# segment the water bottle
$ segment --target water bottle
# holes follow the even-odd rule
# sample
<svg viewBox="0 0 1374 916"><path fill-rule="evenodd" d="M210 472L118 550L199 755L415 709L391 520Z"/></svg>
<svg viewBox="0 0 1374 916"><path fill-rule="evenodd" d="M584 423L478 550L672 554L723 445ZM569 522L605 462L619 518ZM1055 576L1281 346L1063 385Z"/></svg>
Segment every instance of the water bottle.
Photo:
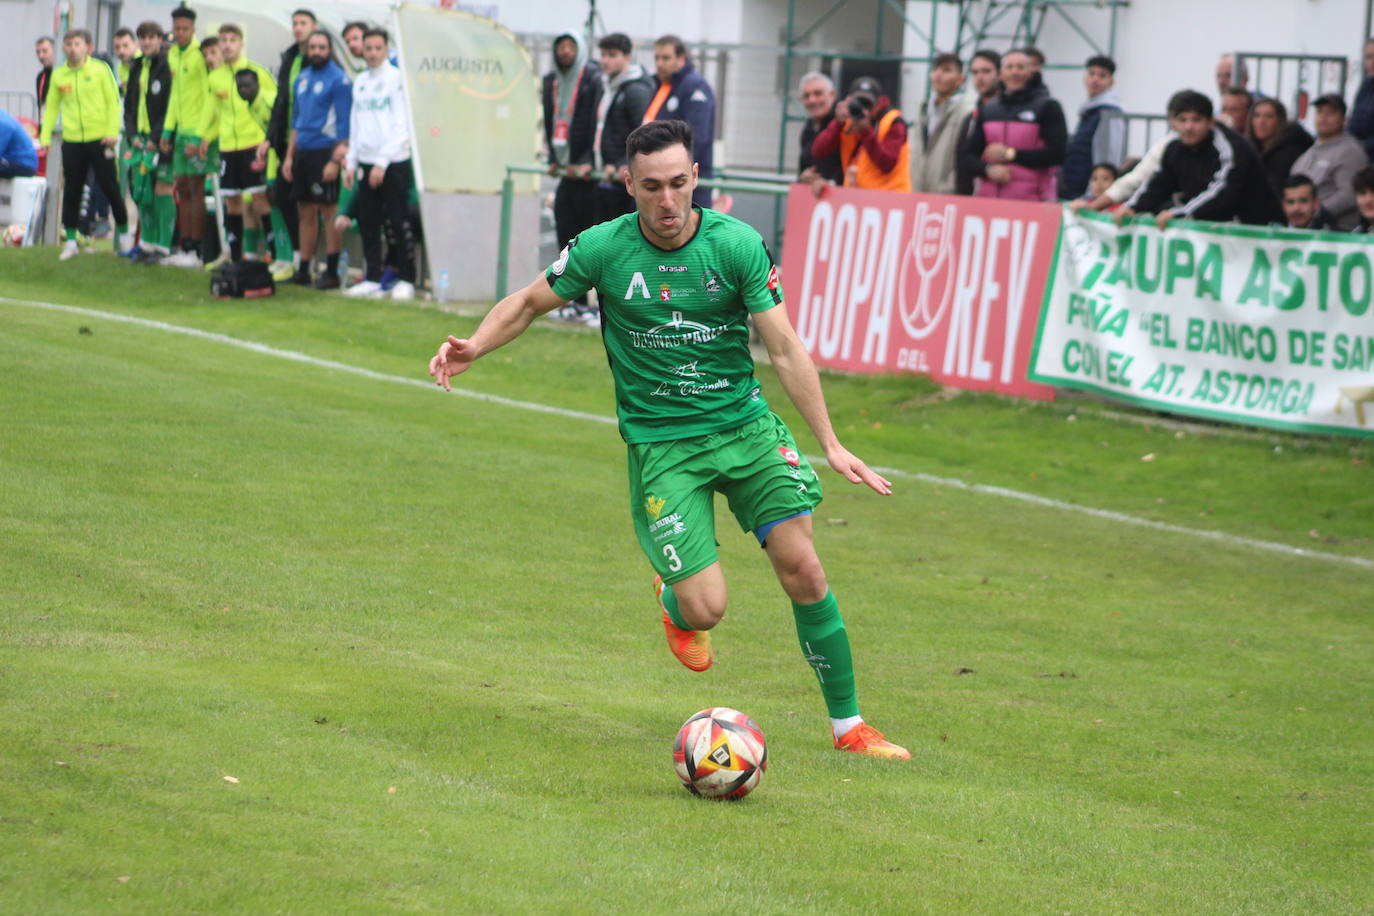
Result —
<svg viewBox="0 0 1374 916"><path fill-rule="evenodd" d="M450 273L446 268L439 271L436 289L436 298L441 302L448 302L450 298Z"/></svg>
<svg viewBox="0 0 1374 916"><path fill-rule="evenodd" d="M346 246L341 250L338 265L338 273L341 285L348 286L349 257L349 253Z"/></svg>

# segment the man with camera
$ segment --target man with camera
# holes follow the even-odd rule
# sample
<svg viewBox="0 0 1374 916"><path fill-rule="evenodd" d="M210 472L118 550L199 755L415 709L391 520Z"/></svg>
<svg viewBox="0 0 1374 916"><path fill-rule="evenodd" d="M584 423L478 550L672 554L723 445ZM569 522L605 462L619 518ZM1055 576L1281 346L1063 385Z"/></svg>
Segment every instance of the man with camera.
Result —
<svg viewBox="0 0 1374 916"><path fill-rule="evenodd" d="M857 79L851 84L848 96L838 105L836 117L817 137L812 146L812 156L819 160L838 151L843 170L845 187L911 192L910 157L907 129L899 110L892 106L877 79L865 76Z"/></svg>

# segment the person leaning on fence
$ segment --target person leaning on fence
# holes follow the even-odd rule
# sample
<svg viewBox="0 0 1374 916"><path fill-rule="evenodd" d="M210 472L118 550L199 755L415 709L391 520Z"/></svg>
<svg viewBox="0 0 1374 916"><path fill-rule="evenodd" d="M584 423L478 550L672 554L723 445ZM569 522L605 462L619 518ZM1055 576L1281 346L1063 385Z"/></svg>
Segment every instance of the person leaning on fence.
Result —
<svg viewBox="0 0 1374 916"><path fill-rule="evenodd" d="M1262 225L1284 221L1282 209L1253 146L1241 136L1215 120L1211 100L1196 91L1186 90L1176 93L1168 104L1169 124L1178 137L1167 144L1158 170L1116 214L1119 223L1138 212L1156 214L1157 225L1163 230L1172 218L1217 221L1239 220L1244 223Z"/></svg>
<svg viewBox="0 0 1374 916"><path fill-rule="evenodd" d="M62 261L75 257L80 251L76 238L80 216L82 192L88 173L93 172L97 183L108 198L118 234L116 248L121 251L132 246L128 226L128 214L119 190L114 157L121 126L119 96L114 76L108 65L91 55L91 35L86 29L72 29L64 36L63 45L66 62L54 70L44 107L40 146L44 151L50 144L54 126L60 117L63 124L62 166L64 184L62 218L66 241L60 254Z"/></svg>
<svg viewBox="0 0 1374 916"><path fill-rule="evenodd" d="M1312 230L1332 230L1336 228L1330 213L1321 206L1316 193L1316 187L1312 180L1305 175L1295 172L1288 177L1283 190L1281 203L1288 228Z"/></svg>
<svg viewBox="0 0 1374 916"><path fill-rule="evenodd" d="M625 189L621 174L627 163L625 141L631 131L640 125L654 92L654 84L632 57L633 46L629 37L622 33L611 33L599 40L602 88L598 103L594 171L597 181L595 195L595 220L597 224L633 211L636 204Z"/></svg>
<svg viewBox="0 0 1374 916"><path fill-rule="evenodd" d="M818 71L811 71L801 77L798 88L799 100L808 117L802 128L799 145L798 180L811 186L814 194L819 195L825 187L843 184L844 172L837 148L827 156L818 159L812 152L815 139L836 117L837 93L833 82L829 76Z"/></svg>
<svg viewBox="0 0 1374 916"><path fill-rule="evenodd" d="M40 69L35 78L35 96L39 120L41 125L42 114L55 63L55 42L50 36L42 36L35 40L35 52L36 58L40 65Z"/></svg>
<svg viewBox="0 0 1374 916"><path fill-rule="evenodd" d="M1357 225L1352 231L1360 234L1368 234L1374 231L1374 166L1363 170L1355 175L1351 183L1354 194L1359 215L1359 221Z"/></svg>
<svg viewBox="0 0 1374 916"><path fill-rule="evenodd" d="M910 149L906 125L899 110L892 105L878 80L866 76L858 78L851 84L848 95L838 106L836 118L817 137L812 146L812 155L819 158L838 152L845 175L845 187L911 192Z"/></svg>
<svg viewBox="0 0 1374 916"><path fill-rule="evenodd" d="M715 131L716 101L713 89L703 75L695 69L682 39L675 35L666 35L655 41L654 56L658 87L643 116L642 124L656 120L683 120L691 127L694 140L693 155L699 169L698 178L713 178L713 154ZM693 204L710 208L713 198L712 189L698 184L693 193Z"/></svg>
<svg viewBox="0 0 1374 916"><path fill-rule="evenodd" d="M1036 201L1058 200L1058 167L1064 162L1068 137L1062 107L1046 92L1037 90L1031 83L1032 72L1029 55L1017 49L1003 56L1001 72L1003 90L997 98L981 105L960 154L966 169L977 178L975 193L979 196Z"/></svg>
<svg viewBox="0 0 1374 916"><path fill-rule="evenodd" d="M1317 132L1316 142L1294 162L1292 172L1306 174L1314 181L1321 204L1329 211L1337 226L1345 232L1353 228L1359 220L1350 183L1354 175L1371 164L1358 140L1345 131L1346 102L1338 93L1329 93L1318 97L1313 103Z"/></svg>
<svg viewBox="0 0 1374 916"><path fill-rule="evenodd" d="M602 89L599 64L589 59L576 34L564 33L555 38L553 44L553 68L543 77L542 90L544 132L550 176L559 178L553 205L556 238L560 251L581 232L595 224L596 186L593 176L598 105ZM563 320L586 320L592 313L585 297L558 310L554 315Z"/></svg>
<svg viewBox="0 0 1374 916"><path fill-rule="evenodd" d="M975 109L976 97L966 88L962 62L956 54L945 52L937 55L932 61L930 72L931 93L918 118L917 141L914 145L912 187L916 192L954 194L956 186L956 162L959 151L962 126Z"/></svg>
<svg viewBox="0 0 1374 916"><path fill-rule="evenodd" d="M388 34L380 29L365 30L361 47L367 68L357 78L353 86L348 146L343 181L345 187L357 189L357 217L363 244L365 264L364 280L347 291L348 296L373 297L382 295L382 230L386 227L400 279L390 292L393 299L413 299L416 275L414 238L409 218L409 196L413 182L410 134L402 74L388 59Z"/></svg>
<svg viewBox="0 0 1374 916"><path fill-rule="evenodd" d="M1083 197L1089 183L1090 173L1096 163L1120 164L1125 155L1126 127L1121 100L1114 87L1116 64L1111 58L1099 55L1089 58L1085 65L1083 81L1089 97L1079 109L1079 121L1072 138L1068 144L1061 174L1061 193L1067 200Z"/></svg>
<svg viewBox="0 0 1374 916"><path fill-rule="evenodd" d="M36 175L38 159L32 138L18 120L5 110L0 109L0 178L28 177Z"/></svg>
<svg viewBox="0 0 1374 916"><path fill-rule="evenodd" d="M1313 145L1314 139L1299 123L1288 121L1286 106L1276 99L1263 97L1255 102L1250 111L1248 137L1257 148L1270 182L1276 193L1281 193L1297 159Z"/></svg>

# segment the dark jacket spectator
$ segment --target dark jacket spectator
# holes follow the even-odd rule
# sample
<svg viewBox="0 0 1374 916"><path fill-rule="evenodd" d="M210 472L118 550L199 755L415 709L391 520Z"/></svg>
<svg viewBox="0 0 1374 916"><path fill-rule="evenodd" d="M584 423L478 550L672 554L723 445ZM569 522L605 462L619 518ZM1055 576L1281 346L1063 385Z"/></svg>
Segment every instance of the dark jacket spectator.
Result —
<svg viewBox="0 0 1374 916"><path fill-rule="evenodd" d="M1248 137L1258 150L1275 192L1281 194L1294 163L1313 144L1314 139L1300 124L1288 121L1286 108L1278 99L1260 98L1250 109Z"/></svg>
<svg viewBox="0 0 1374 916"><path fill-rule="evenodd" d="M827 156L816 157L813 152L816 139L835 119L835 114L833 109L820 125L808 118L803 126L800 142L799 172L814 167L820 176L839 185L844 183L844 169L840 162L838 144Z"/></svg>
<svg viewBox="0 0 1374 916"><path fill-rule="evenodd" d="M654 92L654 84L638 64L630 64L625 70L613 77L602 72L602 96L600 100L601 142L598 152L603 165L623 166L627 163L625 143L630 132L641 123Z"/></svg>
<svg viewBox="0 0 1374 916"><path fill-rule="evenodd" d="M1199 220L1226 221L1237 219L1244 223L1260 225L1286 222L1280 204L1257 152L1249 142L1226 126L1213 121L1210 130L1201 141L1190 146L1181 139L1175 139L1166 147L1159 170L1126 204L1132 211L1154 214L1168 208L1178 217Z"/></svg>
<svg viewBox="0 0 1374 916"><path fill-rule="evenodd" d="M565 41L571 41L576 49L574 58L569 67L556 66L543 77L542 92L545 137L551 166L593 165L597 107L601 91L600 69L596 62L585 59L578 36L565 34L555 38L554 47Z"/></svg>
<svg viewBox="0 0 1374 916"><path fill-rule="evenodd" d="M714 91L703 75L697 72L680 38L670 35L659 39L655 45L655 61L659 68L656 90L643 117L644 122L660 119L683 120L691 126L693 134L693 156L698 166L701 179L714 176L713 164L716 106ZM693 203L705 207L710 206L713 192L710 188L699 186L693 192ZM662 64L665 59L669 61L667 79Z"/></svg>
<svg viewBox="0 0 1374 916"><path fill-rule="evenodd" d="M1369 159L1374 162L1374 37L1365 42L1363 50L1363 64L1365 75L1359 87L1347 124L1347 130L1361 142Z"/></svg>
<svg viewBox="0 0 1374 916"><path fill-rule="evenodd" d="M267 131L267 138L273 149L277 151L279 157L283 157L287 149L293 113L294 91L295 79L305 62L299 44L293 43L282 52L276 79L279 90L274 103Z"/></svg>
<svg viewBox="0 0 1374 916"><path fill-rule="evenodd" d="M1119 167L1126 154L1126 128L1121 100L1114 88L1115 62L1104 56L1094 56L1087 61L1084 80L1090 96L1079 109L1079 120L1072 139L1068 143L1060 181L1060 193L1066 199L1077 199L1086 192L1092 168L1099 163L1108 163Z"/></svg>
<svg viewBox="0 0 1374 916"><path fill-rule="evenodd" d="M808 116L803 126L800 138L798 174L803 182L820 178L838 185L843 183L844 171L839 159L838 148L831 155L817 159L811 150L817 137L835 119L838 102L834 85L828 76L818 71L812 71L802 76L798 89L800 101Z"/></svg>
<svg viewBox="0 0 1374 916"><path fill-rule="evenodd" d="M138 128L140 97L146 80L146 106L151 138L156 142L160 141L171 92L172 75L166 52L152 56L141 56L132 61L123 101L125 131L129 138L140 132Z"/></svg>
<svg viewBox="0 0 1374 916"><path fill-rule="evenodd" d="M1004 89L997 98L983 103L971 122L969 135L961 152L961 160L967 172L977 178L975 193L980 196L1025 200L1048 201L1058 200L1058 168L1064 161L1069 139L1062 109L1037 80L1039 73L1032 73L1027 80L1024 69L1026 57L1022 52L1009 52L1003 59L1002 74Z"/></svg>

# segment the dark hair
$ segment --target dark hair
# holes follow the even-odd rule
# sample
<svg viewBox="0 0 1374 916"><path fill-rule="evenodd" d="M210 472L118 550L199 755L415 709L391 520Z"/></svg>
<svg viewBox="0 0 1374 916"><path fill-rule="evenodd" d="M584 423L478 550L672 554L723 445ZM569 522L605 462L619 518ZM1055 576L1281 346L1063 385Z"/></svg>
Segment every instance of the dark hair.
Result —
<svg viewBox="0 0 1374 916"><path fill-rule="evenodd" d="M124 37L135 38L135 34L133 30L127 27L120 27L113 33L112 38L117 38Z"/></svg>
<svg viewBox="0 0 1374 916"><path fill-rule="evenodd" d="M1046 60L1044 53L1037 47L1033 45L1026 45L1013 50L1015 50L1031 58L1036 61L1037 65L1043 67Z"/></svg>
<svg viewBox="0 0 1374 916"><path fill-rule="evenodd" d="M219 39L217 35L210 35L200 40L200 44L199 45L202 51L207 48L213 48L217 47L219 43Z"/></svg>
<svg viewBox="0 0 1374 916"><path fill-rule="evenodd" d="M598 49L603 50L617 51L628 56L632 53L633 47L631 39L624 33L615 32L605 35L598 41Z"/></svg>
<svg viewBox="0 0 1374 916"><path fill-rule="evenodd" d="M626 140L627 161L632 162L636 155L654 153L678 144L683 145L692 159L694 139L692 129L687 122L679 120L657 120L643 124L631 131Z"/></svg>
<svg viewBox="0 0 1374 916"><path fill-rule="evenodd" d="M932 59L931 66L932 70L951 65L957 70L962 72L963 67L963 63L957 54L949 52L940 52Z"/></svg>
<svg viewBox="0 0 1374 916"><path fill-rule="evenodd" d="M56 44L53 38L45 35L36 39L34 43L36 47L44 43L48 44L55 47Z"/></svg>
<svg viewBox="0 0 1374 916"><path fill-rule="evenodd" d="M1247 101L1251 101L1253 97L1249 91L1242 88L1236 87L1232 87L1227 89L1224 94L1228 96L1241 96L1246 97Z"/></svg>
<svg viewBox="0 0 1374 916"><path fill-rule="evenodd" d="M1316 193L1316 187L1314 181L1306 175L1301 173L1293 173L1288 176L1283 185L1283 189L1286 190L1306 186L1312 188L1314 197Z"/></svg>
<svg viewBox="0 0 1374 916"><path fill-rule="evenodd" d="M317 17L313 11L303 8L298 8L292 12L291 17L293 19L297 16L304 16L309 18L313 22L318 22Z"/></svg>
<svg viewBox="0 0 1374 916"><path fill-rule="evenodd" d="M1288 125L1288 116L1286 107L1278 99L1270 97L1262 97L1255 100L1251 106L1243 133L1250 139L1261 144L1261 150L1266 151L1278 142ZM1274 109L1278 124L1274 135L1264 141L1256 141L1253 130L1253 117L1262 105L1269 105Z"/></svg>
<svg viewBox="0 0 1374 916"><path fill-rule="evenodd" d="M1001 59L1001 54L995 50L989 49L979 49L973 53L970 60L975 60L981 58L990 61L995 69L1000 69Z"/></svg>
<svg viewBox="0 0 1374 916"><path fill-rule="evenodd" d="M1209 119L1213 117L1214 111L1211 101L1208 97L1194 90L1181 90L1171 97L1168 104L1167 111L1169 117L1174 117L1187 113L1196 114Z"/></svg>
<svg viewBox="0 0 1374 916"><path fill-rule="evenodd" d="M332 55L333 49L332 38L327 31L320 29L316 29L307 36L306 42L315 37L318 36L325 38L329 50Z"/></svg>
<svg viewBox="0 0 1374 916"><path fill-rule="evenodd" d="M389 34L385 29L378 27L371 27L365 31L363 36L364 42L367 38L374 37L381 37L385 43L389 44Z"/></svg>
<svg viewBox="0 0 1374 916"><path fill-rule="evenodd" d="M165 33L161 25L154 21L149 20L139 24L136 30L137 37L144 38L155 36L161 38L165 37Z"/></svg>
<svg viewBox="0 0 1374 916"><path fill-rule="evenodd" d="M672 34L668 34L658 38L655 42L655 47L667 45L672 46L675 56L680 57L687 57L687 51L686 45L680 37Z"/></svg>
<svg viewBox="0 0 1374 916"><path fill-rule="evenodd" d="M64 43L67 39L76 37L84 40L89 46L94 44L92 35L89 30L82 28L74 28L67 31L63 37Z"/></svg>
<svg viewBox="0 0 1374 916"><path fill-rule="evenodd" d="M243 37L243 30L239 25L232 23L221 24L218 30L219 34L229 33L236 34L241 40Z"/></svg>
<svg viewBox="0 0 1374 916"><path fill-rule="evenodd" d="M360 21L351 21L344 25L340 33L341 37L346 36L348 32L354 29L360 29L365 35L369 27L367 23Z"/></svg>
<svg viewBox="0 0 1374 916"><path fill-rule="evenodd" d="M1113 59L1104 55L1096 55L1089 58L1085 64L1085 69L1094 67L1104 69L1114 76L1117 65Z"/></svg>
<svg viewBox="0 0 1374 916"><path fill-rule="evenodd" d="M176 8L170 13L173 20L178 19L188 19L194 22L198 16L195 11L183 5Z"/></svg>
<svg viewBox="0 0 1374 916"><path fill-rule="evenodd" d="M1354 175L1352 181L1352 189L1357 194L1365 192L1374 192L1374 165L1361 170Z"/></svg>
<svg viewBox="0 0 1374 916"><path fill-rule="evenodd" d="M1100 162L1093 165L1089 174L1098 170L1106 170L1112 175L1113 179L1120 177L1121 172L1116 165L1109 162Z"/></svg>

